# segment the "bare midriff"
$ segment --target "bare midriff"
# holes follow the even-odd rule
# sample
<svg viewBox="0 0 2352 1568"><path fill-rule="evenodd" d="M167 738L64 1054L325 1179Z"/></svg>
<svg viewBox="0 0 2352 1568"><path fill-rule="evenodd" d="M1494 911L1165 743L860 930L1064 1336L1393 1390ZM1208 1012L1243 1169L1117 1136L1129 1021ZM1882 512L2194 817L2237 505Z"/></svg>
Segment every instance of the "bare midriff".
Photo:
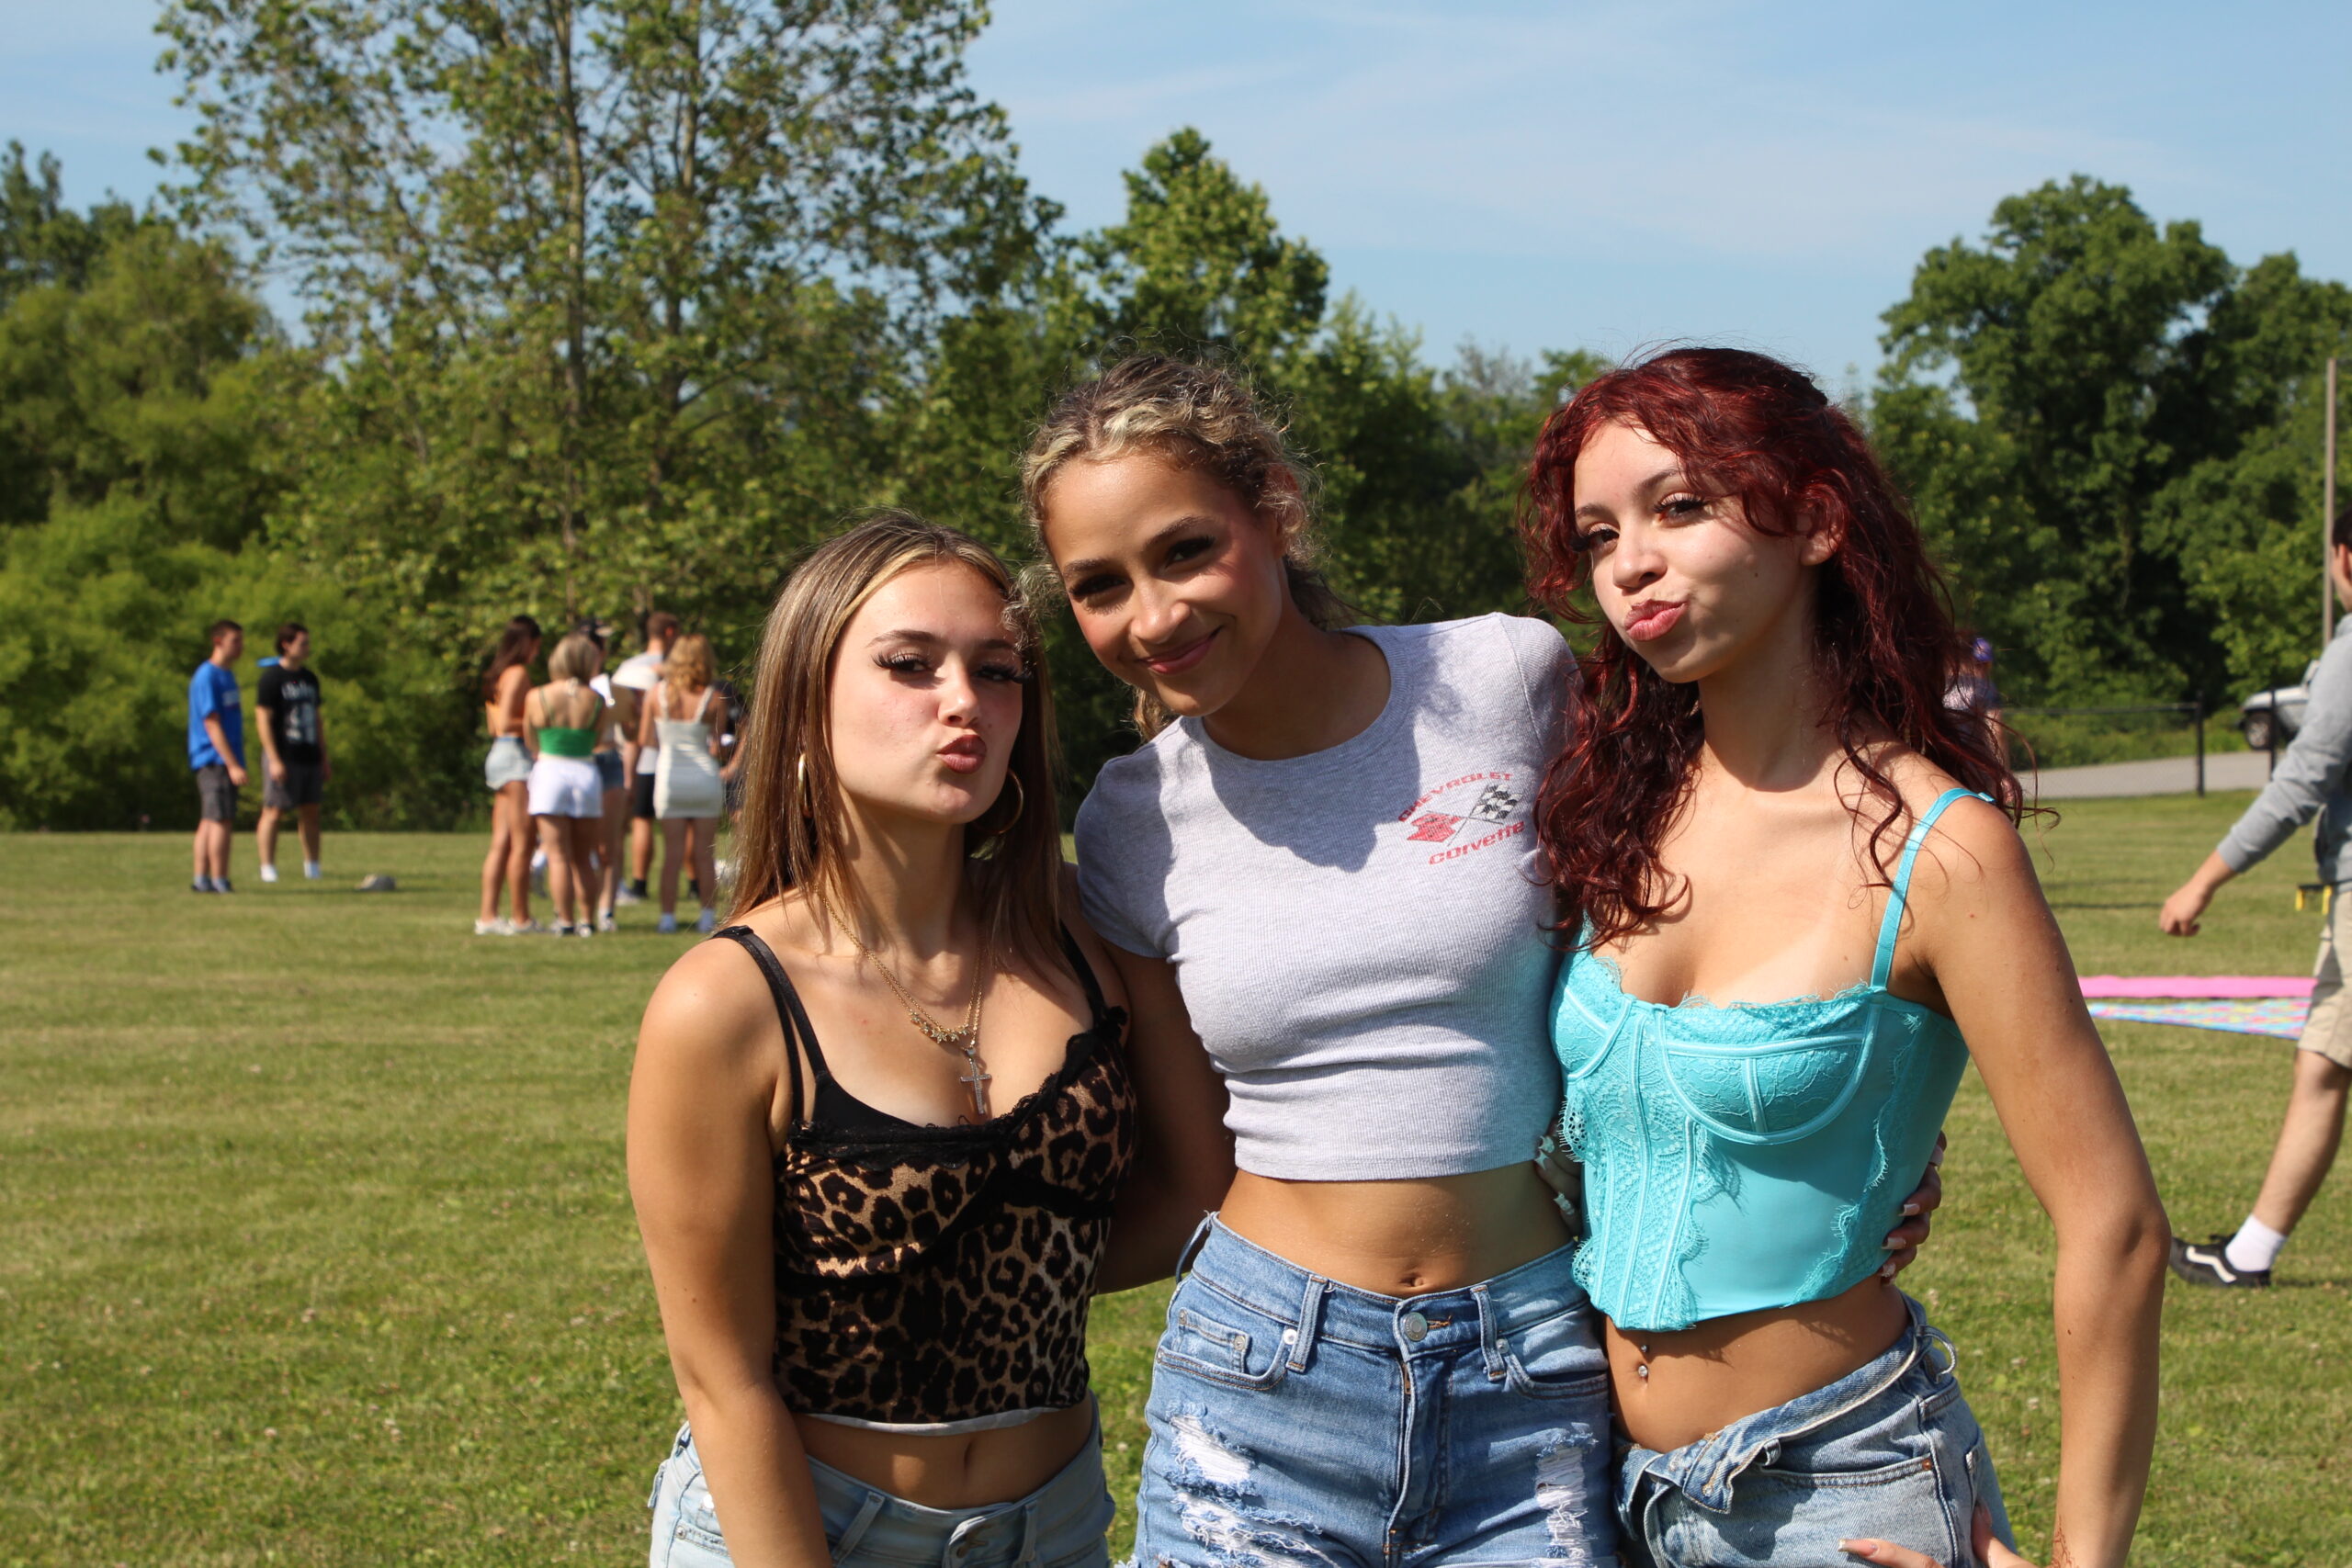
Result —
<svg viewBox="0 0 2352 1568"><path fill-rule="evenodd" d="M1907 1323L1907 1309L1893 1283L1874 1276L1837 1296L1797 1305L1732 1314L1671 1332L1628 1332L1607 1324L1604 1336L1619 1416L1627 1435L1643 1447L1665 1452L1685 1446L1746 1416L1781 1405L1839 1380L1881 1355L1899 1339Z"/></svg>
<svg viewBox="0 0 2352 1568"><path fill-rule="evenodd" d="M873 1487L922 1506L940 1509L971 1508L1014 1501L1035 1491L1059 1472L1084 1448L1095 1417L1091 1401L1011 1427L962 1434L903 1434L851 1427L802 1416L795 1421L807 1455Z"/></svg>
<svg viewBox="0 0 2352 1568"><path fill-rule="evenodd" d="M1239 1172L1219 1213L1220 1221L1234 1233L1306 1271L1374 1293L1399 1297L1463 1288L1497 1276L1560 1248L1568 1238L1547 1186L1530 1160L1505 1167L1453 1176L1370 1181L1290 1181Z"/></svg>

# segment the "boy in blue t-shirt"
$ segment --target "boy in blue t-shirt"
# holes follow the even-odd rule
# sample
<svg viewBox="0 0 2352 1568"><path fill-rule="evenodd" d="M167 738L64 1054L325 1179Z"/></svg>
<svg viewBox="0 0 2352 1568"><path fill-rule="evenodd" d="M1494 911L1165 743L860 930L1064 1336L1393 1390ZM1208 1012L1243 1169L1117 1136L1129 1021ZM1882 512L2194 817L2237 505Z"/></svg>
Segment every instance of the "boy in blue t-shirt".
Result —
<svg viewBox="0 0 2352 1568"><path fill-rule="evenodd" d="M200 817L194 840L192 892L232 893L229 871L238 790L245 784L242 709L238 682L230 669L243 650L243 630L237 622L221 619L209 627L210 655L191 676L188 696L187 752L199 795Z"/></svg>

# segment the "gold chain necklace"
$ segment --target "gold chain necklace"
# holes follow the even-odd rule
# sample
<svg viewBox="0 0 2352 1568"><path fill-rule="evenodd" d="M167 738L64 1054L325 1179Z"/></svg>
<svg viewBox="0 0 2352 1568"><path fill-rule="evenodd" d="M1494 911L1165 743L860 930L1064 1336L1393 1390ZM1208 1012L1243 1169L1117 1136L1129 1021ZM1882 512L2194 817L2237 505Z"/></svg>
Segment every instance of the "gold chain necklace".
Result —
<svg viewBox="0 0 2352 1568"><path fill-rule="evenodd" d="M864 958L871 961L903 1007L914 1026L937 1044L963 1055L967 1068L958 1080L967 1087L977 1119L986 1122L990 1116L987 1086L992 1080L977 1053L987 970L985 947L978 965L965 1023L952 1030L941 1024L917 1004L885 961L864 943L852 924L840 917L828 894L822 899L829 917L840 927Z"/></svg>

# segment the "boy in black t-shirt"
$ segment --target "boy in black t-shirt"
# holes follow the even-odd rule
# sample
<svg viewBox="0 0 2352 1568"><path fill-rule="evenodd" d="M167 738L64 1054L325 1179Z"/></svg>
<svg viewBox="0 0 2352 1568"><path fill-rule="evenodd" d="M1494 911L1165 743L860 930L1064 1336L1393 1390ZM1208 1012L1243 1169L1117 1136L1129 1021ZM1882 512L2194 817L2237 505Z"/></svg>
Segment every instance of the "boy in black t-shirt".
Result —
<svg viewBox="0 0 2352 1568"><path fill-rule="evenodd" d="M256 827L262 881L276 883L275 852L282 813L296 811L306 879L321 878L321 806L323 785L330 774L321 716L322 699L318 678L306 665L311 640L306 626L288 622L277 635L277 662L261 672L256 701L257 728L265 753L264 806Z"/></svg>

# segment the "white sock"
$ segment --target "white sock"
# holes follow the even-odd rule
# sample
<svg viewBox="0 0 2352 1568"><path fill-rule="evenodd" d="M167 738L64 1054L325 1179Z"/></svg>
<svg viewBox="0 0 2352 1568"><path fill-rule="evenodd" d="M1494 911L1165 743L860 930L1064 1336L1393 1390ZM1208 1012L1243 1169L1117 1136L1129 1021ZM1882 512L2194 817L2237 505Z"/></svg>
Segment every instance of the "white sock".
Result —
<svg viewBox="0 0 2352 1568"><path fill-rule="evenodd" d="M2287 1235L2272 1229L2250 1215L2224 1249L2224 1256L2231 1269L2242 1273L2269 1271L2289 1239Z"/></svg>

